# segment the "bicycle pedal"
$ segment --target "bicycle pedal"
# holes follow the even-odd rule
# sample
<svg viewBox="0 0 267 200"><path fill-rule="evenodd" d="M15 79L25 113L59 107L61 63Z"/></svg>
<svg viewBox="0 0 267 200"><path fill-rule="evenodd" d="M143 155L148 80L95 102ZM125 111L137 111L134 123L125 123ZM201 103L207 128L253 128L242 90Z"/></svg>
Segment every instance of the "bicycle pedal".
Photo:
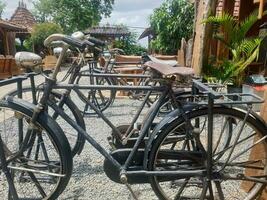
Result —
<svg viewBox="0 0 267 200"><path fill-rule="evenodd" d="M116 146L114 144L112 140L112 137L108 136L110 137L107 137L108 142L111 148L110 150L112 151L116 150Z"/></svg>
<svg viewBox="0 0 267 200"><path fill-rule="evenodd" d="M127 188L130 192L131 193L131 197L135 200L138 200L138 196L139 197L141 193L138 191L133 191L133 190L129 184L127 183L125 184Z"/></svg>
<svg viewBox="0 0 267 200"><path fill-rule="evenodd" d="M194 128L193 130L193 134L195 134L199 135L201 133L201 129L199 128Z"/></svg>

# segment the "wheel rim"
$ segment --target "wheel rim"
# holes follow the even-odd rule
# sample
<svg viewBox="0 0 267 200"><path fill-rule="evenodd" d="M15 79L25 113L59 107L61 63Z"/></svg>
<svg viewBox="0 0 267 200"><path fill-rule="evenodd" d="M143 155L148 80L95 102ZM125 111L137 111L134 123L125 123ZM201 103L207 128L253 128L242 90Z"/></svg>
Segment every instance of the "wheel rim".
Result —
<svg viewBox="0 0 267 200"><path fill-rule="evenodd" d="M225 166L225 163L230 153L230 149L234 145L234 141L237 136L237 132L241 129L242 120L225 115L225 116L214 115L214 133L213 156L215 165L214 169L212 185L214 198L219 199L220 195L223 195L225 199L253 199L257 197L263 188L264 184L240 180L234 180L228 177L236 177L240 174L251 176L267 175L267 167L265 166L267 154L266 145L264 138L264 136L260 142L260 138L255 137L258 130L256 130L254 126L248 123L245 126L234 152L231 157L232 161ZM152 177L152 186L154 190L161 199L199 199L206 179L205 177L190 177L187 179L181 179L173 181L161 181L159 177ZM183 165L181 159L168 160L160 159L161 152L166 149L180 150L184 150L188 153L193 153L193 145L189 144L186 148L185 141L175 141L178 143L173 147L173 144L166 142L169 137L175 135L175 131L186 138L184 134L186 130L184 124L180 124L180 127L175 127L161 143L154 159L152 170L172 170L205 169L205 160L204 158L202 164L195 161ZM200 119L199 134L199 139L205 150L206 146L207 125L206 118ZM235 120L232 124L231 137L228 137L229 129L225 128L223 121L224 119L226 121L230 119ZM261 154L254 158L251 155L261 147ZM242 153L245 149L249 149L252 145L253 147L245 153ZM206 199L210 197L209 190L206 195ZM218 140L228 140L217 144ZM196 118L190 122L194 125ZM202 152L200 147L197 151ZM219 135L223 132L221 138ZM213 178L217 176L217 179Z"/></svg>

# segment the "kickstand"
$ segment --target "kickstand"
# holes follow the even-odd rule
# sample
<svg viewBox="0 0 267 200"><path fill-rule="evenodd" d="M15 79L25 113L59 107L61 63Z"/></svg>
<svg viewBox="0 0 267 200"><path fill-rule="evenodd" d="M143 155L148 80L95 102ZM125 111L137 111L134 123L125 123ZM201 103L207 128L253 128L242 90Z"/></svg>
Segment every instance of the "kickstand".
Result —
<svg viewBox="0 0 267 200"><path fill-rule="evenodd" d="M135 193L131 187L130 184L127 183L125 184L127 188L130 192L132 196L134 199L134 200L138 200L138 195L136 194Z"/></svg>

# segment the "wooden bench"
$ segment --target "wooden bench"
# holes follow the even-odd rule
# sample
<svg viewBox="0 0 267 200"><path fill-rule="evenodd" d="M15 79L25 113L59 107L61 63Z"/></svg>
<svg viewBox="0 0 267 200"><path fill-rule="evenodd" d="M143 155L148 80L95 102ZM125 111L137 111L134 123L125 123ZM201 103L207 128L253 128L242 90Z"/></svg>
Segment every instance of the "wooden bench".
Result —
<svg viewBox="0 0 267 200"><path fill-rule="evenodd" d="M43 65L43 70L53 70L55 67L57 62L57 58L55 56L50 55L46 56L43 60L44 66Z"/></svg>
<svg viewBox="0 0 267 200"><path fill-rule="evenodd" d="M2 56L0 58L0 79L4 79L9 78L12 76L10 67L9 66L9 60L5 58L7 57Z"/></svg>
<svg viewBox="0 0 267 200"><path fill-rule="evenodd" d="M141 74L143 73L143 69L141 68L142 58L141 56L133 56L119 55L115 55L114 62L114 71L120 74ZM137 85L139 80L136 78L124 78L125 82L126 82L133 85ZM127 96L128 92L125 91L121 91L117 94L120 96Z"/></svg>
<svg viewBox="0 0 267 200"><path fill-rule="evenodd" d="M114 61L116 62L114 63L118 63L115 65L120 65L120 63L130 63L134 65L140 65L142 61L142 57L140 56L133 56L119 55L115 55Z"/></svg>

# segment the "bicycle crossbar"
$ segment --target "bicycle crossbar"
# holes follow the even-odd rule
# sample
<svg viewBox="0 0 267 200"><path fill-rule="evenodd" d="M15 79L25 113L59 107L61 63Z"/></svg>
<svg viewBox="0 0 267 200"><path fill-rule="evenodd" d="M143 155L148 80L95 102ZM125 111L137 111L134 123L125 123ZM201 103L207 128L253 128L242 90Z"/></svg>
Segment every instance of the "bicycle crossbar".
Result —
<svg viewBox="0 0 267 200"><path fill-rule="evenodd" d="M93 73L87 72L89 73L84 74L86 73L81 73L81 76L85 76L100 77L114 77L121 78L119 77L126 78L151 78L151 75L135 74L120 74L108 73L110 74L106 73Z"/></svg>
<svg viewBox="0 0 267 200"><path fill-rule="evenodd" d="M28 78L25 76L16 76L18 77L14 77L7 79L1 80L0 83L0 87L3 86L19 82L20 81L26 80Z"/></svg>
<svg viewBox="0 0 267 200"><path fill-rule="evenodd" d="M112 62L114 61L110 62L110 64L115 65L114 67L116 68L117 66L120 67L120 65L140 65L144 63L142 61L138 62ZM139 68L142 69L142 67Z"/></svg>
<svg viewBox="0 0 267 200"><path fill-rule="evenodd" d="M167 90L167 87L165 86L131 86L113 85L106 85L108 86L102 85L88 85L70 84L64 84L58 83L60 84L57 84L52 88L57 89L87 89L104 90L111 90L128 91L134 90L139 91L157 91L161 92Z"/></svg>
<svg viewBox="0 0 267 200"><path fill-rule="evenodd" d="M190 177L195 176L195 177L199 176L203 176L206 171L207 170L186 170L168 171L152 171L140 170L138 171L126 171L126 175L133 176L173 176Z"/></svg>

